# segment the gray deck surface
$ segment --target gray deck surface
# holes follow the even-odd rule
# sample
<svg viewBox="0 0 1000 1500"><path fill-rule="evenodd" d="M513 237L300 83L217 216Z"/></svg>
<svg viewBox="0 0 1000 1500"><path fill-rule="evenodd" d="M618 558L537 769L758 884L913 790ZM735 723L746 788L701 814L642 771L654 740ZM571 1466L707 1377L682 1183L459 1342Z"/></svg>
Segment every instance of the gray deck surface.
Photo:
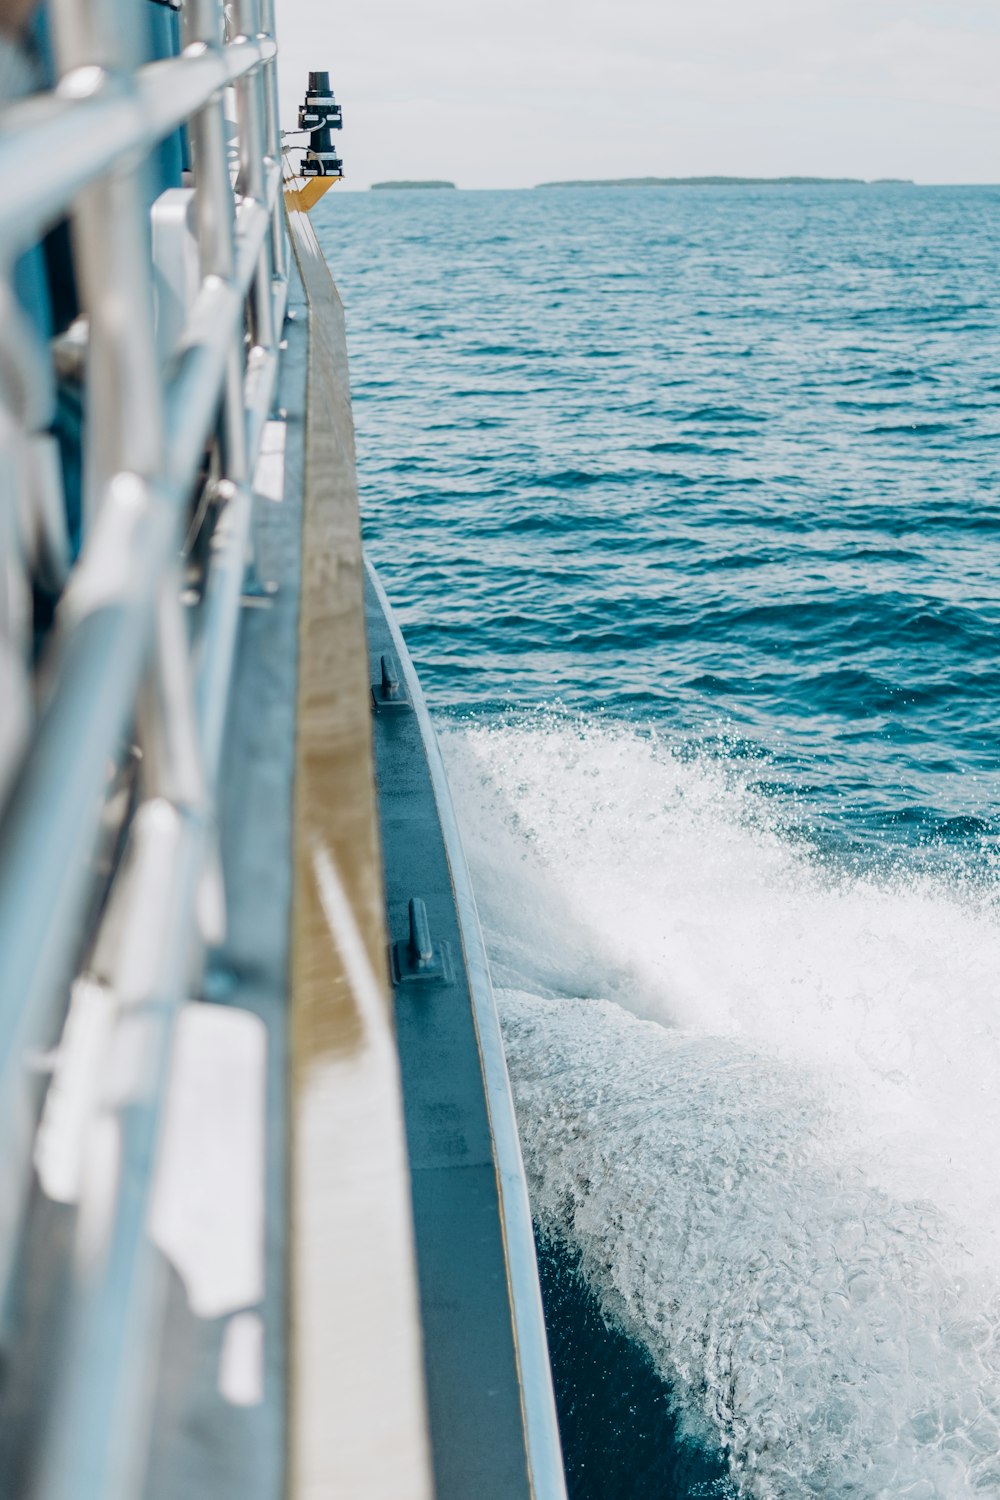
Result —
<svg viewBox="0 0 1000 1500"><path fill-rule="evenodd" d="M497 1185L480 1059L449 862L419 725L413 712L398 710L375 714L375 753L387 887L389 925L392 941L407 938L409 898L425 900L434 943L447 942L454 962L451 981L396 985L395 1010L410 1161L431 1430L438 1500L513 1500L531 1495ZM378 679L380 655L395 650L376 594L367 586L366 613L373 682Z"/></svg>

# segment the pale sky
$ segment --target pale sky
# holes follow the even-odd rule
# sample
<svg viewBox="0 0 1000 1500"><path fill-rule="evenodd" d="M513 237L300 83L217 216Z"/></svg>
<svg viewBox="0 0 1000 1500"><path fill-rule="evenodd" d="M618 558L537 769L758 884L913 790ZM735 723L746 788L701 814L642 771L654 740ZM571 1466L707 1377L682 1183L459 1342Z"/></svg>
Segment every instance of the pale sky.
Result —
<svg viewBox="0 0 1000 1500"><path fill-rule="evenodd" d="M284 127L291 129L309 68L327 68L346 123L337 140L345 163L345 190L387 178L446 178L463 187L518 187L558 178L699 174L907 177L923 182L1000 182L1000 0L584 0L277 0Z"/></svg>

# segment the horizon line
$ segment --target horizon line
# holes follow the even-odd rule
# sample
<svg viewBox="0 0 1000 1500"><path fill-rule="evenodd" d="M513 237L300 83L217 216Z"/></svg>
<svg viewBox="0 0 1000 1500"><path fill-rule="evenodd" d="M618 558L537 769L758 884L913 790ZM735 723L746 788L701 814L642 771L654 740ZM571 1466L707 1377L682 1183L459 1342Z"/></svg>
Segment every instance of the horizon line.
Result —
<svg viewBox="0 0 1000 1500"><path fill-rule="evenodd" d="M757 176L729 174L694 174L687 176L643 176L576 179L554 179L536 183L507 185L464 184L444 178L421 178L385 177L354 185L347 177L340 180L346 191L394 190L531 192L544 189L679 186L735 186L739 185L784 186L890 186L928 188L1000 188L1000 181L925 181L915 178L888 176L871 178L793 174L778 176Z"/></svg>

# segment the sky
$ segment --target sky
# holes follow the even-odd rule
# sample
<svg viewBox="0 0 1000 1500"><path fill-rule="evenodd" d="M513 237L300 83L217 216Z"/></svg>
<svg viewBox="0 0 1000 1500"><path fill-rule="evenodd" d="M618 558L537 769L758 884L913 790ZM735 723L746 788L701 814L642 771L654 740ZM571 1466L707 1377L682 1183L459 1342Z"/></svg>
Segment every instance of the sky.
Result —
<svg viewBox="0 0 1000 1500"><path fill-rule="evenodd" d="M546 0L277 0L283 125L292 129L309 68L327 68L345 121L338 143L345 162L345 189L363 189L385 178L445 178L462 187L522 187L553 179L655 175L694 175L902 177L929 183L1000 182L1000 0Z"/></svg>

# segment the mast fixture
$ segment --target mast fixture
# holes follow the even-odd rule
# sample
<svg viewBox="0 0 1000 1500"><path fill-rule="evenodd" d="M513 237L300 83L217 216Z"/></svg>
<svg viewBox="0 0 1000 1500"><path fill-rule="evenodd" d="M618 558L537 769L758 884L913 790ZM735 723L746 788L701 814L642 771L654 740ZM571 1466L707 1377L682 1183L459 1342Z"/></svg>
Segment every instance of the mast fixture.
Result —
<svg viewBox="0 0 1000 1500"><path fill-rule="evenodd" d="M304 102L299 106L298 123L300 131L310 132L310 142L304 153L300 169L300 176L339 179L343 176L342 161L331 142L331 129L342 129L342 109L336 102L331 89L329 71L311 71Z"/></svg>

